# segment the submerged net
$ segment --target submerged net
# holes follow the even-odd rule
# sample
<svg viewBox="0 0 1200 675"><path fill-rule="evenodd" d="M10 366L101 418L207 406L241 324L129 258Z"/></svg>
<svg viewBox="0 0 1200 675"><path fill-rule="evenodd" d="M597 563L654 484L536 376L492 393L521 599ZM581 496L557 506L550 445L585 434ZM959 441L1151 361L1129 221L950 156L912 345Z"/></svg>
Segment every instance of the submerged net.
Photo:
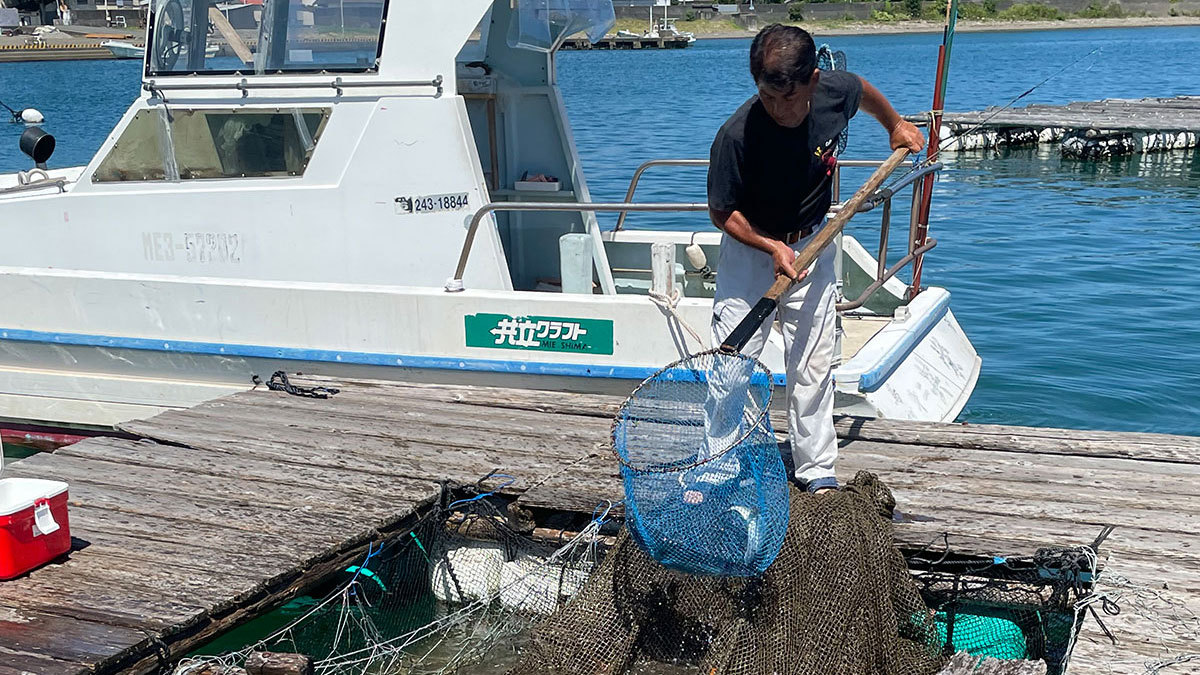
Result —
<svg viewBox="0 0 1200 675"><path fill-rule="evenodd" d="M862 472L841 492L816 496L789 489L790 525L777 558L760 578L738 579L692 576L662 567L624 534L574 601L537 627L514 674L550 673L559 674L625 673L645 662L669 662L706 675L747 675L803 673L917 674L936 673L945 665L933 615L926 607L899 551L893 545L890 515L894 502L888 489L872 475Z"/></svg>
<svg viewBox="0 0 1200 675"><path fill-rule="evenodd" d="M620 408L612 428L613 448L619 460L625 491L626 523L633 542L658 563L675 570L698 575L745 577L761 575L774 560L783 543L788 521L787 476L767 413L773 386L771 375L755 358L713 350L685 358L658 371L639 386Z"/></svg>
<svg viewBox="0 0 1200 675"><path fill-rule="evenodd" d="M176 668L175 675L234 675L253 651L300 653L313 657L317 674L366 673L409 673L423 675L502 671L515 661L523 637L539 619L551 613L581 588L600 559L598 529L604 521L603 513L562 545L552 545L514 532L491 502L476 498L429 511L413 528L374 545L360 563L348 566L325 594L296 600L273 617L278 627L267 635L224 653L187 658ZM243 632L263 629L250 624Z"/></svg>

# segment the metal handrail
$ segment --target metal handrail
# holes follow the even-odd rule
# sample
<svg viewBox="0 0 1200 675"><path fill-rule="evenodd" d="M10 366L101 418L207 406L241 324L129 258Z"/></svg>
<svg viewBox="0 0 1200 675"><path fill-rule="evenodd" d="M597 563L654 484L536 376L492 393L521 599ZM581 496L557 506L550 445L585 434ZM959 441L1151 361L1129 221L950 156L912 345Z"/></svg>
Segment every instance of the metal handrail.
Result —
<svg viewBox="0 0 1200 675"><path fill-rule="evenodd" d="M634 173L624 203L594 203L492 202L481 207L472 218L454 276L446 283L446 291L463 291L462 281L470 251L479 225L487 214L498 211L573 211L616 212L620 214L614 232L620 230L627 212L696 212L709 210L706 203L634 203L630 201L645 170L654 166L703 166L709 164L707 159L661 159L643 162ZM907 253L890 267L886 267L892 202L895 193L911 185L914 207L919 199L921 186L918 180L943 168L943 164L920 165L913 161L908 165L914 168L895 182L878 190L857 212L865 212L883 204L880 242L875 279L855 300L839 303L836 307L841 312L861 307L888 281L893 278L905 267L938 245L936 239L928 239L919 247L911 235L917 215L916 207L910 215L910 233ZM840 177L840 168L876 168L883 164L883 160L839 160L835 180Z"/></svg>
<svg viewBox="0 0 1200 675"><path fill-rule="evenodd" d="M931 173L941 170L944 166L940 162L927 165L918 164L914 159L907 163L913 169L895 182L880 189L858 208L858 213L867 212L883 204L880 240L875 280L856 300L837 304L839 310L855 309L861 306L890 279L906 266L936 246L936 239L917 248L912 233L917 211L915 207L920 196L918 180ZM913 186L913 207L910 219L910 234L907 254L891 267L887 268L887 251L891 212L891 200L896 193L909 185ZM708 166L709 159L657 159L644 162L635 170L625 197L626 203L631 203L642 174L649 168L656 166ZM883 164L883 160L838 160L834 176L834 201L839 201L840 172L842 168L877 168ZM620 212L614 231L621 231L628 211L634 209L625 209ZM836 212L837 204L830 210Z"/></svg>
<svg viewBox="0 0 1200 675"><path fill-rule="evenodd" d="M875 281L866 288L856 300L840 303L835 306L837 311L846 311L859 308L889 280L897 275L905 266L937 245L937 239L927 238L925 243L900 259L892 267L885 271L880 270Z"/></svg>
<svg viewBox="0 0 1200 675"><path fill-rule="evenodd" d="M479 208L472 217L454 275L446 284L445 291L454 292L463 290L462 280L473 243L479 226L485 216L496 211L523 211L566 212L578 211L603 212L618 212L625 210L636 212L690 212L707 211L707 203L647 203L635 204L624 202L608 203L558 202L549 203L541 202L491 202Z"/></svg>
<svg viewBox="0 0 1200 675"><path fill-rule="evenodd" d="M709 160L703 159L657 159L644 162L635 170L625 197L624 202L631 203L642 174L649 168L656 166L708 166ZM620 231L623 227L626 218L627 210L622 210L619 215L613 231Z"/></svg>
<svg viewBox="0 0 1200 675"><path fill-rule="evenodd" d="M148 80L142 83L143 89L161 98L157 92L168 91L233 89L241 91L243 97L248 96L250 89L297 89L330 88L340 95L345 88L377 87L434 87L439 97L443 92L444 77L440 74L429 80L344 80L340 75L328 81L297 81L251 80L244 77L235 82L218 82L206 83Z"/></svg>
<svg viewBox="0 0 1200 675"><path fill-rule="evenodd" d="M21 184L6 188L0 188L0 194L4 195L28 191L32 191L50 188L57 188L60 194L65 192L65 186L69 181L65 178L55 178L57 179L42 180L25 184Z"/></svg>

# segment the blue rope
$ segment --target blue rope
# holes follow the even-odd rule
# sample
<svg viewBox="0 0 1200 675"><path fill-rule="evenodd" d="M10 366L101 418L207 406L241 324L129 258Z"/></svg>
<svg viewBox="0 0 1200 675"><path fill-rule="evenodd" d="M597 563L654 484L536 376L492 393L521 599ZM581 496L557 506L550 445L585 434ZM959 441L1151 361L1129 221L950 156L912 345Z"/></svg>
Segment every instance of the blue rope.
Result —
<svg viewBox="0 0 1200 675"><path fill-rule="evenodd" d="M374 578L375 574L371 572L367 566L371 559L381 553L384 547L384 543L382 541L378 549L374 549L374 544L372 541L369 545L368 554L359 566L348 567L345 571L349 572L353 572L353 576L350 581L350 586L353 586L360 574L365 572ZM376 577L376 581L382 584Z"/></svg>
<svg viewBox="0 0 1200 675"><path fill-rule="evenodd" d="M459 506L484 499L491 496L516 482L516 479L509 475L496 473L487 477L504 478L509 479L493 490L488 492L479 494L473 497L459 500L453 502L448 505L447 509L453 509Z"/></svg>

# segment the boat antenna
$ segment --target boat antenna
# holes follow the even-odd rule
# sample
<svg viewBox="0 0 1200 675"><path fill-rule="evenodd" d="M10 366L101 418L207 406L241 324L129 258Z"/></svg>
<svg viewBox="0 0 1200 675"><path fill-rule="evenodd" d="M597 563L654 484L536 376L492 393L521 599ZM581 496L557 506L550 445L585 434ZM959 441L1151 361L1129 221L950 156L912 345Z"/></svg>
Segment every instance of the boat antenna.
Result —
<svg viewBox="0 0 1200 675"><path fill-rule="evenodd" d="M929 143L925 164L930 165L937 161L939 154L939 134L944 108L944 102L950 58L958 11L958 0L946 0L946 17L942 43L939 48L930 126L929 131ZM934 180L933 172L924 177L921 190L921 198L917 222L912 243L913 251L925 245L928 234L930 209ZM912 280L908 293L910 300L919 293L923 261L923 256L918 256L914 262Z"/></svg>

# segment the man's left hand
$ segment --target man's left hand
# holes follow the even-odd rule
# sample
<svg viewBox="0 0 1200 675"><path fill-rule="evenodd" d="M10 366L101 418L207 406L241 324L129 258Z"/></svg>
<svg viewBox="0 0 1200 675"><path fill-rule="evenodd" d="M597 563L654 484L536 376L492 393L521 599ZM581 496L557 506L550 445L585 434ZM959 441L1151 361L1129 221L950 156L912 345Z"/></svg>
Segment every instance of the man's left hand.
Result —
<svg viewBox="0 0 1200 675"><path fill-rule="evenodd" d="M913 124L905 120L901 119L892 129L890 133L890 145L893 150L904 148L908 149L913 154L919 153L925 146L925 138L921 131Z"/></svg>

